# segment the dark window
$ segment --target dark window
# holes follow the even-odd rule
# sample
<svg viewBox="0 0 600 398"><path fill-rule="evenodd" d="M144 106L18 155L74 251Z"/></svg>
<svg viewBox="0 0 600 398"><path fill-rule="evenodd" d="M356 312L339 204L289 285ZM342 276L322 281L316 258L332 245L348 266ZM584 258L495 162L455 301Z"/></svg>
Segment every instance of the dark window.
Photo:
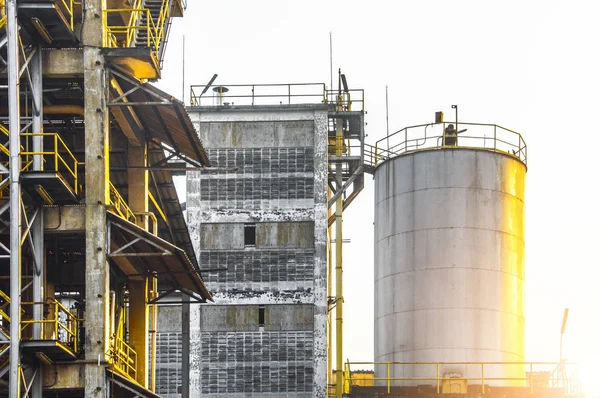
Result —
<svg viewBox="0 0 600 398"><path fill-rule="evenodd" d="M256 242L256 225L254 224L245 224L244 227L244 245L247 247L254 247Z"/></svg>
<svg viewBox="0 0 600 398"><path fill-rule="evenodd" d="M263 326L264 328L265 320L265 307L264 305L260 305L259 307L258 320L259 326Z"/></svg>

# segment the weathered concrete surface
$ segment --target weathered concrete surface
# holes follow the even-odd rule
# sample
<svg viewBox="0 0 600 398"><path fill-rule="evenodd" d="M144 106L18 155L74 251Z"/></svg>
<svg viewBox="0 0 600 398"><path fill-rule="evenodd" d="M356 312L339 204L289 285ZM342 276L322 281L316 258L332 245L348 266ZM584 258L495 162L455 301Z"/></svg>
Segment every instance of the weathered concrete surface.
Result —
<svg viewBox="0 0 600 398"><path fill-rule="evenodd" d="M315 309L314 324L314 397L325 398L327 394L327 358L326 351L327 337L326 333L327 321L327 216L327 207L328 157L327 151L328 114L324 111L315 111L315 133L314 137L315 159L315 220L314 224L315 232L314 291L314 305Z"/></svg>
<svg viewBox="0 0 600 398"><path fill-rule="evenodd" d="M85 382L84 376L85 372L84 368L84 364L80 363L68 364L62 363L60 364L54 364L51 366L43 366L43 385L45 390L50 391L67 389L70 390L83 390Z"/></svg>
<svg viewBox="0 0 600 398"><path fill-rule="evenodd" d="M44 67L43 72L44 76L51 78L71 78L76 77L81 78L84 74L84 50L80 49L49 49L43 51L43 61Z"/></svg>
<svg viewBox="0 0 600 398"><path fill-rule="evenodd" d="M46 233L69 233L84 232L86 223L85 222L86 206L52 206L50 207L45 207L44 214L44 226L46 229Z"/></svg>
<svg viewBox="0 0 600 398"><path fill-rule="evenodd" d="M230 107L191 109L190 113L214 166L237 170L233 173L188 173L187 184L188 225L202 268L213 269L203 274L205 279L219 306L200 306L198 331L191 334L199 338L196 363L192 368L198 370L199 378L192 378L191 391L198 391L200 397L326 397L326 281L327 159L327 109L323 106L279 106L275 107ZM244 244L244 223L256 226L256 242L251 248Z"/></svg>

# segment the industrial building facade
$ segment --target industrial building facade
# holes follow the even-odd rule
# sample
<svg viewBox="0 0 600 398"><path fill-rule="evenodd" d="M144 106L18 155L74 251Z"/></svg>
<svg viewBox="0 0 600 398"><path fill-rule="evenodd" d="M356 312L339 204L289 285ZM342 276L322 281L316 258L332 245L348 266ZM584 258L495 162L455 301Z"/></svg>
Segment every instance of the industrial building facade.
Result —
<svg viewBox="0 0 600 398"><path fill-rule="evenodd" d="M328 175L327 160L328 107L321 105L199 107L188 109L215 172L192 171L187 173L187 216L192 240L203 269L206 282L215 299L215 305L192 306L190 318L191 371L197 378L191 380L191 395L206 397L324 397L326 388L326 295L327 183Z"/></svg>

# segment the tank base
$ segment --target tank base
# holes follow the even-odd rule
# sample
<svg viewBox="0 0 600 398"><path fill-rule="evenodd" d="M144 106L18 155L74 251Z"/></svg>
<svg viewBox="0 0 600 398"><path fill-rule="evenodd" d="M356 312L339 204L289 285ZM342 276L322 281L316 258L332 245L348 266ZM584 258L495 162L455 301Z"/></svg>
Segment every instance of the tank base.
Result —
<svg viewBox="0 0 600 398"><path fill-rule="evenodd" d="M528 387L485 387L485 394L482 395L481 385L470 385L466 393L462 394L458 393L437 393L435 386L424 385L413 387L391 387L390 393L387 392L387 387L376 387L354 386L346 397L351 398L408 398L412 397L425 398L443 397L452 398L519 398L523 397L536 398L551 398L578 397L579 395L569 394L561 388L554 388L536 387L533 391Z"/></svg>

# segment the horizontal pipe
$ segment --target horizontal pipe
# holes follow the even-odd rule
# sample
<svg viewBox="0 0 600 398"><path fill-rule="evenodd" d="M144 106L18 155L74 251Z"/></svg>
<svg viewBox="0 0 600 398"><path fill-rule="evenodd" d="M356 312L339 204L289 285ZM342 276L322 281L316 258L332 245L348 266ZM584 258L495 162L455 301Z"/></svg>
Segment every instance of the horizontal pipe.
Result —
<svg viewBox="0 0 600 398"><path fill-rule="evenodd" d="M43 107L43 113L49 115L77 115L83 117L84 115L84 107L79 105L47 105ZM0 116L8 116L8 110L5 106L0 109ZM22 111L25 108L21 108Z"/></svg>

